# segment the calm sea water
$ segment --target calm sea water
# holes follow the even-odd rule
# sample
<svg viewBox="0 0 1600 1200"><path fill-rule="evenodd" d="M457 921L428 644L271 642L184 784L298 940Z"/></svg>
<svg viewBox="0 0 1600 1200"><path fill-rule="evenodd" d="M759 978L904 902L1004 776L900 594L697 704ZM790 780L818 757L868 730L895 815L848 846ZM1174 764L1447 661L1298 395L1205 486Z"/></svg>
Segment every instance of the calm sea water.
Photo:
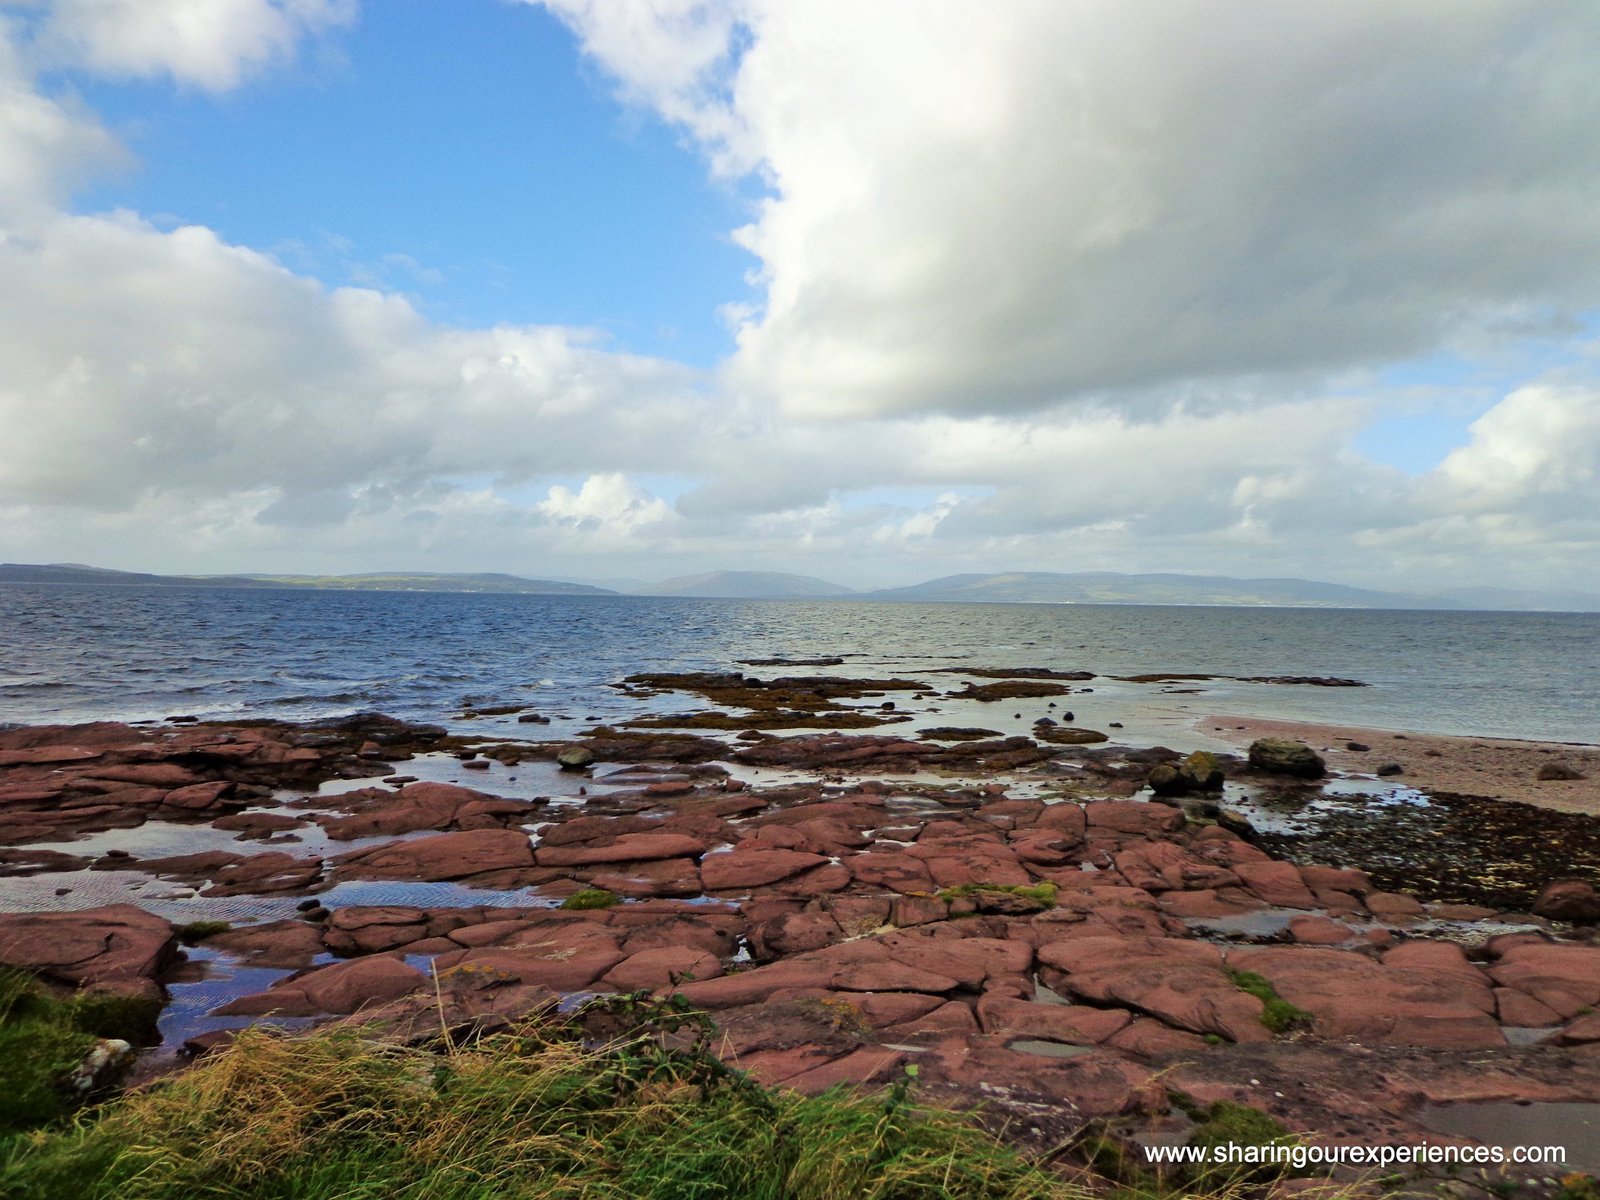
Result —
<svg viewBox="0 0 1600 1200"><path fill-rule="evenodd" d="M987 605L452 594L12 585L0 587L0 722L28 723L248 714L299 719L371 710L448 724L464 704L526 704L577 720L635 711L604 685L638 670L728 668L743 658L847 656L837 673L870 675L954 666L1044 666L1114 675L1177 671L1238 675L1337 675L1365 680L1369 689L1333 689L1216 683L1185 703L1213 709L1423 731L1600 742L1600 615L1124 606Z"/></svg>

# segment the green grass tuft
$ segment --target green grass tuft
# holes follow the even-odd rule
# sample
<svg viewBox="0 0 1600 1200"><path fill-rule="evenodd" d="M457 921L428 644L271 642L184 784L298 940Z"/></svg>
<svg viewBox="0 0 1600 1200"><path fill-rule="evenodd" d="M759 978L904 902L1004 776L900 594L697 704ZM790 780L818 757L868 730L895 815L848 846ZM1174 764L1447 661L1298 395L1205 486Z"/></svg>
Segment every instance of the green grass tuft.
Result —
<svg viewBox="0 0 1600 1200"><path fill-rule="evenodd" d="M91 995L64 1002L50 995L27 973L11 969L0 969L0 1136L59 1120L76 1106L78 1099L66 1085L67 1078L101 1039L101 1027L120 1027L126 1013L110 1002L121 998Z"/></svg>
<svg viewBox="0 0 1600 1200"><path fill-rule="evenodd" d="M1052 908L1056 902L1058 890L1056 883L1045 881L1032 885L1016 885L985 883L970 883L942 890L936 894L947 903L956 898L976 896L986 893L1005 893L1037 901Z"/></svg>
<svg viewBox="0 0 1600 1200"><path fill-rule="evenodd" d="M230 931L233 927L230 922L219 920L197 920L178 927L176 931L179 940L185 945L195 945L208 938Z"/></svg>
<svg viewBox="0 0 1600 1200"><path fill-rule="evenodd" d="M1031 1164L965 1118L917 1109L908 1099L910 1078L884 1096L853 1097L837 1091L817 1098L767 1090L704 1054L668 1050L663 1039L617 1042L601 1050L533 1026L436 1052L372 1041L350 1027L289 1039L247 1032L231 1047L163 1085L102 1106L95 1119L13 1140L0 1154L0 1195L25 1200L184 1200L196 1197L291 1197L295 1200L505 1200L526 1196L594 1200L712 1198L731 1200L934 1200L1088 1200L1084 1191Z"/></svg>
<svg viewBox="0 0 1600 1200"><path fill-rule="evenodd" d="M1224 1146L1293 1146L1299 1143L1287 1128L1266 1112L1251 1106L1220 1100L1207 1108L1187 1140L1188 1145L1214 1149ZM1222 1186L1247 1182L1262 1183L1295 1174L1291 1166L1267 1164L1252 1166L1233 1164L1209 1164L1191 1169L1190 1180L1197 1185Z"/></svg>
<svg viewBox="0 0 1600 1200"><path fill-rule="evenodd" d="M1225 968L1230 979L1237 987L1263 1002L1263 1011L1260 1018L1262 1025L1275 1034L1282 1034L1297 1029L1309 1027L1313 1019L1312 1014L1281 998L1267 979L1258 973L1230 968Z"/></svg>
<svg viewBox="0 0 1600 1200"><path fill-rule="evenodd" d="M568 910L588 910L610 908L620 903L620 896L608 890L599 888L585 888L565 898L559 907Z"/></svg>

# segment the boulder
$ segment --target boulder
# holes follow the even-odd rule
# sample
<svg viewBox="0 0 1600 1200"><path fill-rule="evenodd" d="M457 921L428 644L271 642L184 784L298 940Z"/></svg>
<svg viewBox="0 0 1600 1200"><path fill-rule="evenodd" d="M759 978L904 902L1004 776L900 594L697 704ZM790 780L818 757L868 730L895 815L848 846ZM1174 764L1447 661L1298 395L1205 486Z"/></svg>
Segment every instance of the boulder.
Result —
<svg viewBox="0 0 1600 1200"><path fill-rule="evenodd" d="M1261 738L1252 743L1248 751L1248 760L1251 767L1263 772L1308 779L1322 778L1326 772L1325 761L1304 742L1280 738Z"/></svg>
<svg viewBox="0 0 1600 1200"><path fill-rule="evenodd" d="M594 753L585 747L581 746L566 746L556 754L556 761L563 770L581 770L590 766L596 761Z"/></svg>
<svg viewBox="0 0 1600 1200"><path fill-rule="evenodd" d="M69 985L106 984L152 979L173 959L177 944L172 926L166 921L131 904L116 904L82 911L0 914L0 965L20 968Z"/></svg>
<svg viewBox="0 0 1600 1200"><path fill-rule="evenodd" d="M1592 883L1580 880L1563 880L1550 883L1542 889L1531 910L1534 914L1548 919L1586 925L1600 924L1600 893Z"/></svg>
<svg viewBox="0 0 1600 1200"><path fill-rule="evenodd" d="M1571 765L1563 762L1550 762L1539 766L1536 776L1538 781L1581 781L1587 778L1584 773Z"/></svg>

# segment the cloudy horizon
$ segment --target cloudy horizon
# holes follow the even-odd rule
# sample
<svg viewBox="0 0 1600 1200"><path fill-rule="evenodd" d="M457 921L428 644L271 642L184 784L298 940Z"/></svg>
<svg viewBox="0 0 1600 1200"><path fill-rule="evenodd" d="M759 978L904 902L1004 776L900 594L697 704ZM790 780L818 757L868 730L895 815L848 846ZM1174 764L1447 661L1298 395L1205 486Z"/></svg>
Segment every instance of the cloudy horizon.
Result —
<svg viewBox="0 0 1600 1200"><path fill-rule="evenodd" d="M0 559L179 573L493 571L544 577L654 579L720 569L790 571L871 589L960 572L1100 570L1301 577L1401 592L1473 586L1600 591L1600 8L1530 1L1010 0L1006 3L658 0L0 0Z"/></svg>

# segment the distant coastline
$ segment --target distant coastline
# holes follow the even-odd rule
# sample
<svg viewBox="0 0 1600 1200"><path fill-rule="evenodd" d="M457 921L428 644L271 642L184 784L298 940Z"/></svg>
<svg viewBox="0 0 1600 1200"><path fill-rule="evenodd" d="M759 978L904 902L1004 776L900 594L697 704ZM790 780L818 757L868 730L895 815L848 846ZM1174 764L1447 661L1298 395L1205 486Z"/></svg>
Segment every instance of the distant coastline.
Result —
<svg viewBox="0 0 1600 1200"><path fill-rule="evenodd" d="M721 571L615 589L571 580L528 577L505 573L382 572L345 575L170 575L116 570L76 564L0 563L0 583L116 587L181 587L498 594L838 600L947 603L1164 605L1187 607L1282 607L1461 611L1600 612L1600 596L1576 592L1543 592L1493 588L1470 588L1425 595L1375 590L1294 578L1257 579L1165 573L1131 574L1112 572L1018 572L946 576L910 586L861 591L815 577L777 572Z"/></svg>

